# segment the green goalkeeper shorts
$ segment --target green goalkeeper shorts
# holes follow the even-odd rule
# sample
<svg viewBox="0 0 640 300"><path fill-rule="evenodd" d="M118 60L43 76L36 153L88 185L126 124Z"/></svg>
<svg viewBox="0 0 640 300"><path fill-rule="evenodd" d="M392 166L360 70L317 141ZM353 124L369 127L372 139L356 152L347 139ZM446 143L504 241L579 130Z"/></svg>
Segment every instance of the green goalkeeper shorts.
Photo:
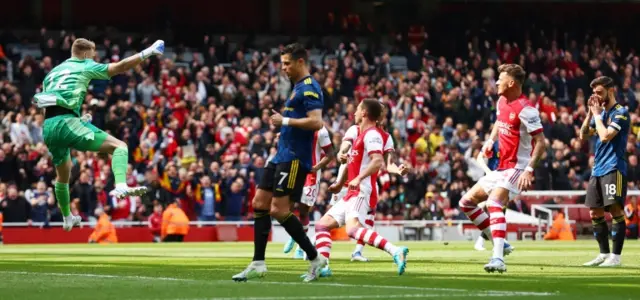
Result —
<svg viewBox="0 0 640 300"><path fill-rule="evenodd" d="M70 157L70 149L82 151L87 151L98 152L105 139L107 138L108 134L90 123L86 122L79 118L72 115L59 115L45 120L43 126L43 138L52 156L53 164L57 166L65 162Z"/></svg>

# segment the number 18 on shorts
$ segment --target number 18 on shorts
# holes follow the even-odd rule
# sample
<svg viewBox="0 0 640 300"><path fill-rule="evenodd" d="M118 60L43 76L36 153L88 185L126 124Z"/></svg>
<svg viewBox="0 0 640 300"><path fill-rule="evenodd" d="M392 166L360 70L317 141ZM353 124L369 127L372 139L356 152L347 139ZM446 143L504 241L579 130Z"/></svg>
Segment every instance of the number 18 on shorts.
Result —
<svg viewBox="0 0 640 300"><path fill-rule="evenodd" d="M585 205L591 208L607 208L614 204L618 204L623 207L627 192L627 182L625 176L616 170L603 176L595 177L597 176L592 176L589 181L586 198Z"/></svg>

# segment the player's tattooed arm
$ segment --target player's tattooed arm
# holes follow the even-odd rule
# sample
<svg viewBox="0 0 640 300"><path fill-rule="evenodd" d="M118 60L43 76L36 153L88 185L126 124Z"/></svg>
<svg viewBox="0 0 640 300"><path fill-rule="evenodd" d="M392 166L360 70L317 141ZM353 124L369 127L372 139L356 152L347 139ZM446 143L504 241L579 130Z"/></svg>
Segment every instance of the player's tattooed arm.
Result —
<svg viewBox="0 0 640 300"><path fill-rule="evenodd" d="M594 133L592 128L590 127L590 123L593 115L592 114L590 110L589 110L585 119L580 129L580 139L584 141L585 140L590 137Z"/></svg>
<svg viewBox="0 0 640 300"><path fill-rule="evenodd" d="M541 157L545 150L546 146L544 132L543 134L542 132L532 137L534 138L535 144L532 154L532 157L529 163L528 167L530 167L534 169Z"/></svg>
<svg viewBox="0 0 640 300"><path fill-rule="evenodd" d="M335 152L333 146L332 147L331 145L329 150L325 151L325 156L314 166L312 168L311 172L315 172L319 170L325 169L330 162L335 158Z"/></svg>

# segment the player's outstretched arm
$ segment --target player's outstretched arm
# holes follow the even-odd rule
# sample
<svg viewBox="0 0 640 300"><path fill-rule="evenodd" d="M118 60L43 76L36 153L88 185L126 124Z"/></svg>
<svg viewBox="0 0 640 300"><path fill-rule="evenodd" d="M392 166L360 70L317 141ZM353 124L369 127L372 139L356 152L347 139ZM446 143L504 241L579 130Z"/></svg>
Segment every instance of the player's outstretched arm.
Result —
<svg viewBox="0 0 640 300"><path fill-rule="evenodd" d="M132 68L133 68L149 57L153 55L159 55L163 54L164 50L164 41L158 39L155 43L148 48L138 53L124 59L116 63L110 63L108 66L108 73L109 77L115 76L115 75L123 73Z"/></svg>

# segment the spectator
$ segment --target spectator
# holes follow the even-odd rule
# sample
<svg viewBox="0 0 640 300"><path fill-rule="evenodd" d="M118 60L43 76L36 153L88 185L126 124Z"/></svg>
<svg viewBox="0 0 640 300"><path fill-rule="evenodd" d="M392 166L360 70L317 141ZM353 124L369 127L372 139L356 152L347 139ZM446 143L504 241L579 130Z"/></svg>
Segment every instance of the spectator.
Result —
<svg viewBox="0 0 640 300"><path fill-rule="evenodd" d="M90 184L90 180L89 171L84 171L86 172L82 172L77 183L73 186L70 192L71 198L73 202L78 201L79 205L79 209L80 213L84 220L88 220L88 219L92 214L97 206L97 198L96 191L95 187ZM111 207L118 207L115 205Z"/></svg>
<svg viewBox="0 0 640 300"><path fill-rule="evenodd" d="M110 222L109 217L100 207L95 210L95 216L98 217L98 221L94 230L89 238L89 243L109 244L113 244L118 242L115 226Z"/></svg>
<svg viewBox="0 0 640 300"><path fill-rule="evenodd" d="M169 204L163 213L162 217L161 236L163 242L184 242L184 237L188 234L189 228L188 224L189 220L186 215L182 209L178 207L177 200L179 199L175 199L171 204Z"/></svg>
<svg viewBox="0 0 640 300"><path fill-rule="evenodd" d="M14 115L13 112L9 112L5 117L3 121L3 125L10 127L10 135L11 141L14 145L21 146L25 144L31 144L33 141L28 127L24 121L24 117L21 112Z"/></svg>
<svg viewBox="0 0 640 300"><path fill-rule="evenodd" d="M624 209L626 226L627 230L626 237L630 239L638 239L639 237L640 218L638 215L640 212L640 205L638 204L637 197L633 196L635 197L631 197L629 203L625 205Z"/></svg>
<svg viewBox="0 0 640 300"><path fill-rule="evenodd" d="M240 221L244 206L247 200L246 198L247 196L246 191L247 187L244 181L240 177L234 180L231 178L227 181L231 183L225 188L227 189L226 194L225 201L222 203L224 220L229 221Z"/></svg>
<svg viewBox="0 0 640 300"><path fill-rule="evenodd" d="M523 214L530 215L531 213L530 209L526 202L521 199L521 197L518 197L514 200L508 203L508 209L515 211L516 211Z"/></svg>
<svg viewBox="0 0 640 300"><path fill-rule="evenodd" d="M49 217L50 213L49 211L51 207L55 207L56 202L55 201L53 193L52 188L48 188L45 182L41 181L37 183L36 189L27 191L29 193L25 193L25 199L31 203L31 220L35 222L45 222L49 221Z"/></svg>
<svg viewBox="0 0 640 300"><path fill-rule="evenodd" d="M150 231L153 236L153 242L158 244L161 240L162 217L162 214L163 208L161 204L156 204L153 208L153 212L149 217L148 222Z"/></svg>
<svg viewBox="0 0 640 300"><path fill-rule="evenodd" d="M9 223L21 222L24 223L26 222L31 223L31 204L23 197L18 195L18 191L16 185L10 185L7 189L7 195L5 199L0 202L0 208L3 212L4 218L4 222Z"/></svg>
<svg viewBox="0 0 640 300"><path fill-rule="evenodd" d="M220 218L220 213L216 209L216 205L221 201L219 188L217 185L213 186L210 178L205 175L200 180L200 184L196 188L195 192L195 197L199 207L195 211L199 211L198 218L199 221L214 221Z"/></svg>

